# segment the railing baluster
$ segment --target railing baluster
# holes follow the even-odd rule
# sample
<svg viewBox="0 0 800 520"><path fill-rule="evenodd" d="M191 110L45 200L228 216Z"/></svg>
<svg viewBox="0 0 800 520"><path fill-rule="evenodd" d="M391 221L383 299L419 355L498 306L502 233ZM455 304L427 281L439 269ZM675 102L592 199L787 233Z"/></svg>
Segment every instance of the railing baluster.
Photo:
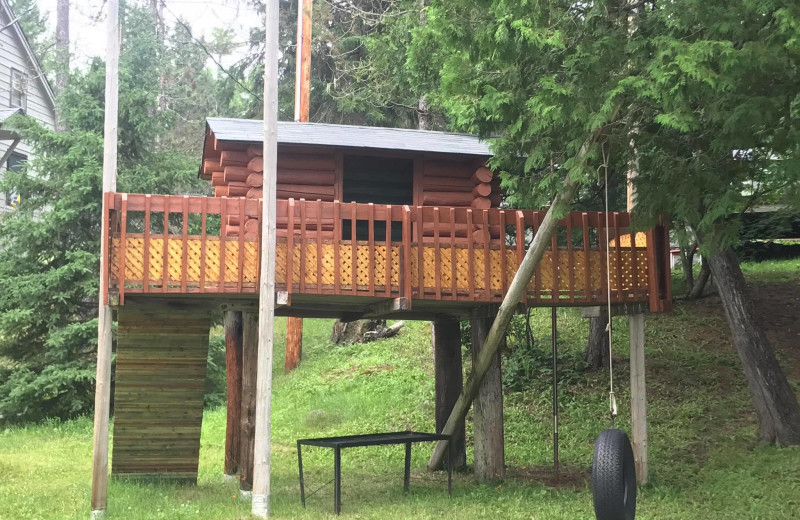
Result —
<svg viewBox="0 0 800 520"><path fill-rule="evenodd" d="M120 268L119 299L119 306L124 305L124 300L126 273L127 249L126 230L127 232L127 216L128 194L122 194L121 207L121 219L120 242L120 260L119 264Z"/></svg>
<svg viewBox="0 0 800 520"><path fill-rule="evenodd" d="M294 270L293 266L294 260L294 252L295 210L296 205L294 199L291 197L288 201L287 224L287 242L286 265L286 290L288 294L292 294L293 290L294 277Z"/></svg>
<svg viewBox="0 0 800 520"><path fill-rule="evenodd" d="M220 225L219 248L219 271L218 292L222 293L225 292L226 257L227 227L227 197L220 197Z"/></svg>
<svg viewBox="0 0 800 520"><path fill-rule="evenodd" d="M585 300L588 302L592 300L592 294L591 259L591 250L589 242L589 232L588 234L589 222L588 213L582 211L581 215L582 235L583 242L584 264L585 291L584 292Z"/></svg>
<svg viewBox="0 0 800 520"><path fill-rule="evenodd" d="M609 293L610 281L607 276L608 270L608 255L607 255L609 236L605 227L605 215L601 212L596 212L595 215L597 219L598 247L600 252L601 266L601 285L602 295L601 300L603 303L607 303L609 299L608 297Z"/></svg>
<svg viewBox="0 0 800 520"><path fill-rule="evenodd" d="M245 228L246 220L245 209L246 199L243 197L239 197L238 199L239 213L239 226L238 249L237 276L237 292L242 293L244 277L245 251Z"/></svg>
<svg viewBox="0 0 800 520"><path fill-rule="evenodd" d="M343 224L341 218L341 203L338 201L334 201L333 206L334 230L334 294L341 294L341 270L340 247L342 239L342 230Z"/></svg>
<svg viewBox="0 0 800 520"><path fill-rule="evenodd" d="M491 235L489 227L489 218L488 220L489 211L487 208L482 211L482 222L483 226L482 233L484 237L484 242L483 246L484 254L484 277L485 291L487 300L491 300L492 293L491 282L491 256L490 245Z"/></svg>
<svg viewBox="0 0 800 520"><path fill-rule="evenodd" d="M552 302L557 302L560 298L560 262L558 240L558 226L553 234L551 240L551 259L553 275L553 283L551 297Z"/></svg>
<svg viewBox="0 0 800 520"><path fill-rule="evenodd" d="M386 246L385 251L385 268L386 272L385 279L385 296L390 298L392 290L392 264L393 260L392 249L392 206L387 204L386 208L385 223L386 223L385 242Z"/></svg>
<svg viewBox="0 0 800 520"><path fill-rule="evenodd" d="M143 270L142 283L143 292L147 293L149 292L150 278L150 244L151 210L152 195L148 194L145 195L144 226Z"/></svg>
<svg viewBox="0 0 800 520"><path fill-rule="evenodd" d="M468 292L469 290L468 299L471 300L475 300L475 277L474 254L474 243L472 233L474 227L473 222L473 210L469 207L466 211L467 231L468 257Z"/></svg>
<svg viewBox="0 0 800 520"><path fill-rule="evenodd" d="M200 201L201 203L201 238L200 269L199 284L201 293L205 293L206 275L207 236L207 209L208 197L202 197Z"/></svg>
<svg viewBox="0 0 800 520"><path fill-rule="evenodd" d="M451 207L449 211L450 233L451 271L451 280L452 292L451 299L455 301L458 299L458 291L457 268L458 257L456 245L456 222L456 211L454 207Z"/></svg>
<svg viewBox="0 0 800 520"><path fill-rule="evenodd" d="M418 284L419 282L418 297L423 300L425 295L424 264L424 249L423 234L424 218L422 210L422 206L416 206L415 211L416 231L418 262Z"/></svg>
<svg viewBox="0 0 800 520"><path fill-rule="evenodd" d="M622 248L621 240L618 223L618 213L614 212L612 215L612 223L614 228L615 244L616 271L617 277L617 297L620 302L625 300L623 287L622 260L621 252Z"/></svg>
<svg viewBox="0 0 800 520"><path fill-rule="evenodd" d="M368 203L368 238L369 272L368 276L369 282L369 292L370 296L375 296L375 256L374 227L375 214L374 209L374 203Z"/></svg>
<svg viewBox="0 0 800 520"><path fill-rule="evenodd" d="M435 276L435 281L436 299L441 301L441 253L439 245L440 233L440 212L439 207L433 207L433 227L434 233L433 242L434 246Z"/></svg>
<svg viewBox="0 0 800 520"><path fill-rule="evenodd" d="M352 256L351 264L352 277L351 288L353 296L357 295L358 286L357 283L357 266L358 262L357 245L357 204L353 201L350 206L352 215L351 216L351 246Z"/></svg>
<svg viewBox="0 0 800 520"><path fill-rule="evenodd" d="M322 203L321 199L317 199L316 209L317 207L317 234L316 238L317 256L317 282L316 286L318 295L322 293L322 258L323 254L322 233Z"/></svg>
<svg viewBox="0 0 800 520"><path fill-rule="evenodd" d="M516 247L517 265L515 271L515 275L522 264L524 258L525 240L525 223L523 211L519 210L515 212L516 230ZM527 284L524 293L521 299L521 303L527 304L528 300L529 291Z"/></svg>
<svg viewBox="0 0 800 520"><path fill-rule="evenodd" d="M169 214L169 196L162 196L163 206L163 235L162 246L163 250L162 252L163 256L162 269L162 292L165 293L168 291L169 281Z"/></svg>
<svg viewBox="0 0 800 520"><path fill-rule="evenodd" d="M569 283L569 295L568 297L570 301L575 301L575 284L574 253L572 241L572 233L573 225L572 221L574 213L570 213L566 215L567 231L566 229L567 237L568 271Z"/></svg>
<svg viewBox="0 0 800 520"><path fill-rule="evenodd" d="M506 213L504 210L500 210L499 214L500 220L500 261L501 271L500 275L501 279L501 298L504 296L507 289L507 255L506 232Z"/></svg>
<svg viewBox="0 0 800 520"><path fill-rule="evenodd" d="M189 208L189 201L188 196L184 196L182 202L182 255L181 278L181 293L187 293L188 273L188 230Z"/></svg>
<svg viewBox="0 0 800 520"><path fill-rule="evenodd" d="M411 211L409 206L405 205L403 209L402 254L403 262L400 273L400 282L403 287L402 295L409 300L409 305L412 300L411 260Z"/></svg>
<svg viewBox="0 0 800 520"><path fill-rule="evenodd" d="M632 284L630 293L634 294L634 298L638 299L639 295L638 282L638 263L636 241L636 236L630 224L630 220L628 220L628 229L631 240L630 246L631 254L631 274ZM627 219L630 219L629 215Z"/></svg>
<svg viewBox="0 0 800 520"><path fill-rule="evenodd" d="M306 249L307 245L306 232L306 228L308 224L307 217L306 200L302 198L299 200L300 206L300 236L299 240L300 244L299 273L299 292L303 295L306 291Z"/></svg>

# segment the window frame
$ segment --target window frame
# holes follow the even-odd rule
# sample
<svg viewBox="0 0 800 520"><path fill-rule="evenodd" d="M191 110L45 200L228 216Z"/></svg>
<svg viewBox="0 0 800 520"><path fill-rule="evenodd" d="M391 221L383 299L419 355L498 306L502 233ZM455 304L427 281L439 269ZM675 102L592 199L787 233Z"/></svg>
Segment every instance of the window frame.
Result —
<svg viewBox="0 0 800 520"><path fill-rule="evenodd" d="M9 107L14 108L20 108L27 113L28 90L27 85L30 78L27 73L21 70L12 67L10 68L9 99ZM24 89L15 89L15 80L16 76L23 83ZM15 104L15 93L21 94L21 104Z"/></svg>
<svg viewBox="0 0 800 520"><path fill-rule="evenodd" d="M4 166L6 172L11 171L18 171L18 165L21 166L28 161L29 157L26 154L14 151L9 155ZM17 194L13 192L5 192L5 205L10 206L12 205ZM13 158L15 161L15 165L11 164Z"/></svg>

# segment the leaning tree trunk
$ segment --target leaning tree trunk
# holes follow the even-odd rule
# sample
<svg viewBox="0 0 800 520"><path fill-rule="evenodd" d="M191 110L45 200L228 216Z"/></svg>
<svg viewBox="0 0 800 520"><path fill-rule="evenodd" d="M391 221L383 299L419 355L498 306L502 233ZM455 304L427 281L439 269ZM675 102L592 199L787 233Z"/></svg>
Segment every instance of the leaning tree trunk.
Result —
<svg viewBox="0 0 800 520"><path fill-rule="evenodd" d="M590 369L597 370L608 365L608 356L609 352L608 335L606 331L607 317L594 317L589 319L589 335L584 357Z"/></svg>
<svg viewBox="0 0 800 520"><path fill-rule="evenodd" d="M701 297L709 279L711 274L711 270L707 258L703 255L701 262L701 269L697 277L694 281L687 295L687 299L697 299Z"/></svg>
<svg viewBox="0 0 800 520"><path fill-rule="evenodd" d="M720 253L707 257L733 337L748 383L759 418L759 434L762 441L784 445L800 445L800 408L795 394L788 382L776 358L773 350L761 326L756 320L752 303L747 292L746 284L737 259L731 248L727 248Z"/></svg>

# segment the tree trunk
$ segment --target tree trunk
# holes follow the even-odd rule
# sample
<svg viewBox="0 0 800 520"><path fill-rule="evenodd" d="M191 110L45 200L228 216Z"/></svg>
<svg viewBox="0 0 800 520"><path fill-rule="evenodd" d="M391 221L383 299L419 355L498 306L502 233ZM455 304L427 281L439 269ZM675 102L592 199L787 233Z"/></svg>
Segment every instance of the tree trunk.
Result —
<svg viewBox="0 0 800 520"><path fill-rule="evenodd" d="M67 86L68 80L70 61L70 52L69 48L70 42L69 24L70 6L70 0L57 0L56 41L56 73L55 92L56 96L60 96ZM63 132L67 129L62 117L61 112L57 106L56 123L56 132Z"/></svg>
<svg viewBox="0 0 800 520"><path fill-rule="evenodd" d="M603 316L599 317L589 318L589 332L587 345L584 358L588 364L590 369L597 370L608 365L609 344L608 343L608 334L606 330L607 318Z"/></svg>
<svg viewBox="0 0 800 520"><path fill-rule="evenodd" d="M224 316L225 345L226 351L227 391L227 405L224 474L229 476L237 474L239 470L241 413L242 357L242 344L243 340L242 323L242 311L225 311Z"/></svg>
<svg viewBox="0 0 800 520"><path fill-rule="evenodd" d="M710 277L711 273L707 258L704 255L701 260L701 269L691 288L687 296L688 299L697 299L701 297Z"/></svg>
<svg viewBox="0 0 800 520"><path fill-rule="evenodd" d="M500 352L498 351L494 358L488 371L480 386L474 402L473 420L474 424L474 468L476 479L481 482L502 480L505 476L502 377L500 361ZM471 349L473 365L476 361L493 322L491 318L479 318L471 320Z"/></svg>
<svg viewBox="0 0 800 520"><path fill-rule="evenodd" d="M369 332L378 332L386 328L386 320L375 320L367 319L348 322L338 321L334 323L333 331L331 340L336 344L341 345L347 345L367 342L365 335Z"/></svg>
<svg viewBox="0 0 800 520"><path fill-rule="evenodd" d="M747 291L746 284L737 259L732 249L728 248L719 253L707 258L733 337L748 383L759 418L759 433L761 441L783 445L800 445L800 408L795 394L788 382L777 360L770 344L754 313L752 302Z"/></svg>
<svg viewBox="0 0 800 520"><path fill-rule="evenodd" d="M434 355L435 389L435 412L436 432L440 434L463 388L463 378L460 327L459 320L451 316L441 316L431 323L432 339ZM453 455L452 468L456 470L462 470L466 465L465 428L463 423L453 436L453 444L450 448ZM444 462L435 469L441 469L445 467Z"/></svg>
<svg viewBox="0 0 800 520"><path fill-rule="evenodd" d="M694 242L685 247L681 246L679 250L680 253L682 269L684 276L686 291L685 296L689 297L694 287L695 283L693 271L693 261L697 243Z"/></svg>

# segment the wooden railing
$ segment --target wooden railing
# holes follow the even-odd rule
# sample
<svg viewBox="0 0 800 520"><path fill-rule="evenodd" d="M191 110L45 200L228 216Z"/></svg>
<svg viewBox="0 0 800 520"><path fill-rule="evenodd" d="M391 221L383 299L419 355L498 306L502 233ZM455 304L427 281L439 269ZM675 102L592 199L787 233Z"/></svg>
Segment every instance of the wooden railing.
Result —
<svg viewBox="0 0 800 520"><path fill-rule="evenodd" d="M486 302L501 302L531 239L544 219L544 212L525 210L383 205L279 199L277 206L276 289L297 294L311 294ZM109 278L111 291L123 305L125 293L258 293L260 241L258 227L229 224L260 217L261 201L244 199L126 194L111 194L109 203L111 224ZM639 234L631 241L629 214L611 212L607 229L603 212L572 212L564 218L528 289L524 302L533 305L594 305L606 302L606 289L610 283L612 302L649 302L652 310L663 310L669 295L667 235L664 227ZM606 249L610 255L610 280L606 274Z"/></svg>

